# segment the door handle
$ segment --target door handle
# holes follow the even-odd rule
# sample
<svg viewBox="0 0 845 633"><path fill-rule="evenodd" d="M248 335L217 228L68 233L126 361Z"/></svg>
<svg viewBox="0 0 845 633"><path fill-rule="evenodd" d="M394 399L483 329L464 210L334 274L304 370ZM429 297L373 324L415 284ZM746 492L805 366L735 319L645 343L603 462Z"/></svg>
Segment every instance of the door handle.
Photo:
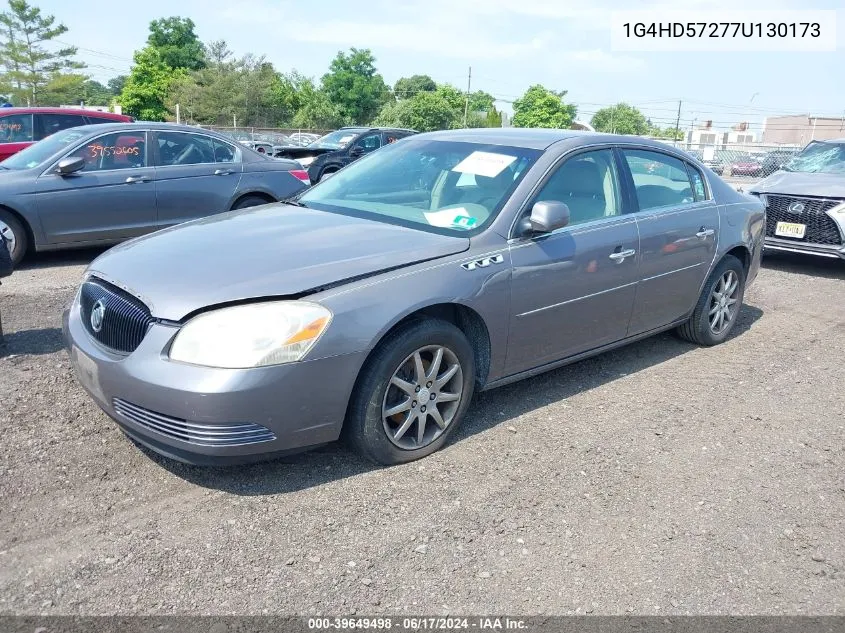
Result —
<svg viewBox="0 0 845 633"><path fill-rule="evenodd" d="M610 254L609 257L612 260L616 261L617 263L621 263L627 258L635 255L636 251L633 249L624 249L626 250L616 251Z"/></svg>
<svg viewBox="0 0 845 633"><path fill-rule="evenodd" d="M701 229L696 233L696 237L700 239L705 239L709 236L715 235L715 229L705 229L705 227L701 227Z"/></svg>
<svg viewBox="0 0 845 633"><path fill-rule="evenodd" d="M217 169L214 171L214 175L219 176L230 175L235 172L234 171L229 169Z"/></svg>
<svg viewBox="0 0 845 633"><path fill-rule="evenodd" d="M125 183L127 184L131 184L149 182L150 178L146 176L131 176L126 178Z"/></svg>

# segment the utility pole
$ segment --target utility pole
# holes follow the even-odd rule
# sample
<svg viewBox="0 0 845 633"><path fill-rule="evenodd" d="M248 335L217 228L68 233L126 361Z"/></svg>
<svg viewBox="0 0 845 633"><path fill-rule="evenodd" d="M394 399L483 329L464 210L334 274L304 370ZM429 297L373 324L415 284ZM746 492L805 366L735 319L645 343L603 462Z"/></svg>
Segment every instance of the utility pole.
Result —
<svg viewBox="0 0 845 633"><path fill-rule="evenodd" d="M681 110L682 102L683 101L679 100L678 110L676 122L675 133L676 137L679 130L680 119L681 115Z"/></svg>
<svg viewBox="0 0 845 633"><path fill-rule="evenodd" d="M466 96L465 105L465 110L463 120L463 126L466 127L467 123L468 112L469 98L471 87L471 65L468 70L468 79Z"/></svg>

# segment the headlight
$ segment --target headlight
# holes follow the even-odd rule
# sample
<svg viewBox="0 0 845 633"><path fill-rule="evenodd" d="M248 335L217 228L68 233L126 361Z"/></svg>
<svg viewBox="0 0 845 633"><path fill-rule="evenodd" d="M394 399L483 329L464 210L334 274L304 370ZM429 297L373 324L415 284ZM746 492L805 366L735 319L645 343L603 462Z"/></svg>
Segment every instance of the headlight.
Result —
<svg viewBox="0 0 845 633"><path fill-rule="evenodd" d="M316 157L310 156L312 157L308 157L300 158L296 159L297 162L304 167L306 167L313 163Z"/></svg>
<svg viewBox="0 0 845 633"><path fill-rule="evenodd" d="M302 359L329 325L333 314L320 304L298 301L279 301L243 305L220 309L199 315L183 326L176 336L169 354L171 360L198 365L221 368L249 368L294 362Z"/></svg>

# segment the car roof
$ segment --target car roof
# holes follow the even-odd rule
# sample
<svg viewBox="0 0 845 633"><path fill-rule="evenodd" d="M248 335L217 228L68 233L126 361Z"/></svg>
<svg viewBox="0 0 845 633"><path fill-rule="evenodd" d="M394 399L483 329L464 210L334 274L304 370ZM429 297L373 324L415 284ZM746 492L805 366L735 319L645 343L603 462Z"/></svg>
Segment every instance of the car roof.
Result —
<svg viewBox="0 0 845 633"><path fill-rule="evenodd" d="M545 150L557 142L575 139L581 139L586 144L604 143L637 144L661 150L674 149L671 145L655 140L634 136L627 136L577 130L534 128L475 128L471 129L448 130L424 133L417 136L416 139L424 139L478 143Z"/></svg>
<svg viewBox="0 0 845 633"><path fill-rule="evenodd" d="M110 112L104 112L82 108L39 107L34 106L32 107L18 107L0 108L0 116L12 114L31 114L36 113L59 114L71 114L98 117L114 118L117 122L120 118L129 119L128 115L124 115Z"/></svg>
<svg viewBox="0 0 845 633"><path fill-rule="evenodd" d="M410 132L415 134L418 133L416 130L406 128L394 127L379 127L375 126L371 127L363 126L345 126L338 129L341 130L347 129L348 130L375 131L393 131Z"/></svg>
<svg viewBox="0 0 845 633"><path fill-rule="evenodd" d="M167 131L178 131L198 133L206 133L218 136L222 136L215 131L199 127L163 122L146 122L142 121L130 122L117 122L111 123L92 124L81 126L77 126L71 129L86 132L105 132L113 130L132 130L137 129ZM223 135L222 138L228 138ZM230 139L234 142L236 139Z"/></svg>

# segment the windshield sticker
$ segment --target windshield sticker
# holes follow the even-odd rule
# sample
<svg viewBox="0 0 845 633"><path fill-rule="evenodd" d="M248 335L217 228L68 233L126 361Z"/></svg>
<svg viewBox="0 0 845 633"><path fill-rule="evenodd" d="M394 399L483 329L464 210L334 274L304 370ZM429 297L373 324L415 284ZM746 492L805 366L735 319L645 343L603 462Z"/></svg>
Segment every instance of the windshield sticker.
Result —
<svg viewBox="0 0 845 633"><path fill-rule="evenodd" d="M343 144L347 143L354 139L356 137L353 135L346 135L339 139L338 143Z"/></svg>
<svg viewBox="0 0 845 633"><path fill-rule="evenodd" d="M434 212L425 212L424 215L430 225L445 228L459 228L469 230L475 227L478 223L478 219L472 216L462 207L457 207Z"/></svg>
<svg viewBox="0 0 845 633"><path fill-rule="evenodd" d="M516 160L516 156L510 156L502 154L487 152L475 151L453 168L452 171L456 172L473 174L492 178L497 176L507 167Z"/></svg>

